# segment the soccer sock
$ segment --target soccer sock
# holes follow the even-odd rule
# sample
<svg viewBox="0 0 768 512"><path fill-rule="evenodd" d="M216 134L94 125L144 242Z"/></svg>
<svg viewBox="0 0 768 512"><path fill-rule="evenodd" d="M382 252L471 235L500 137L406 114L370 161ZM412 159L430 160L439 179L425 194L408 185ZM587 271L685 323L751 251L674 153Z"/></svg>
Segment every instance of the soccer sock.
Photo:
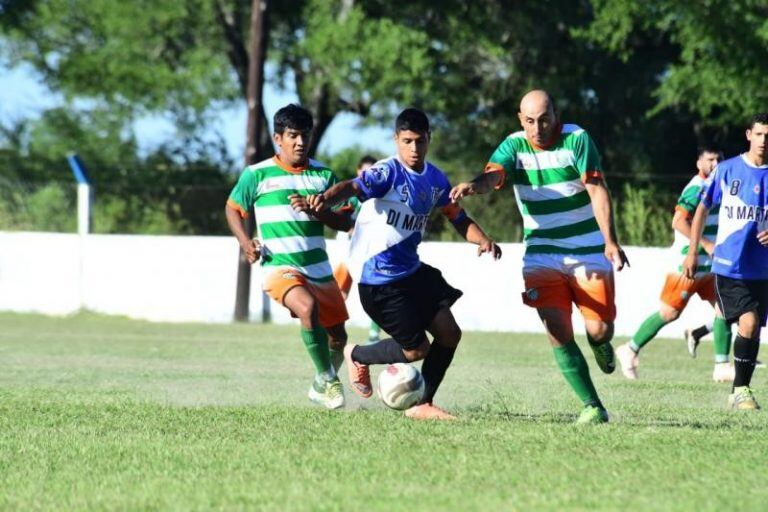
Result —
<svg viewBox="0 0 768 512"><path fill-rule="evenodd" d="M425 383L425 390L422 398L420 404L432 402L435 394L443 379L448 368L451 363L456 351L456 347L446 347L436 342L433 342L428 353L423 362L421 370Z"/></svg>
<svg viewBox="0 0 768 512"><path fill-rule="evenodd" d="M352 355L355 361L362 364L372 364L403 363L408 362L406 358L401 345L392 339L389 338L375 343L364 345L359 345L354 348Z"/></svg>
<svg viewBox="0 0 768 512"><path fill-rule="evenodd" d="M603 407L590 376L587 363L577 344L572 341L561 347L553 347L555 359L563 376L585 406L591 405L599 407Z"/></svg>
<svg viewBox="0 0 768 512"><path fill-rule="evenodd" d="M331 363L335 371L338 372L343 363L344 359L343 351L332 349L329 348L330 356Z"/></svg>
<svg viewBox="0 0 768 512"><path fill-rule="evenodd" d="M317 376L322 377L326 380L329 380L336 376L331 364L327 333L323 327L318 326L313 329L301 328L301 338L309 354L315 368Z"/></svg>
<svg viewBox="0 0 768 512"><path fill-rule="evenodd" d="M691 334L696 341L697 341L701 338L706 335L711 331L714 330L707 327L709 326L705 325L699 326L701 327L696 328L691 331Z"/></svg>
<svg viewBox="0 0 768 512"><path fill-rule="evenodd" d="M635 353L639 352L641 348L652 340L658 332L666 323L658 312L656 312L647 318L642 324L630 342L630 347Z"/></svg>
<svg viewBox="0 0 768 512"><path fill-rule="evenodd" d="M734 377L733 387L749 386L755 367L755 363L759 350L759 337L756 339L751 339L743 338L741 335L737 334L733 343L734 353L735 379Z"/></svg>
<svg viewBox="0 0 768 512"><path fill-rule="evenodd" d="M714 344L714 358L716 363L728 363L731 345L731 326L722 318L716 317L713 324Z"/></svg>

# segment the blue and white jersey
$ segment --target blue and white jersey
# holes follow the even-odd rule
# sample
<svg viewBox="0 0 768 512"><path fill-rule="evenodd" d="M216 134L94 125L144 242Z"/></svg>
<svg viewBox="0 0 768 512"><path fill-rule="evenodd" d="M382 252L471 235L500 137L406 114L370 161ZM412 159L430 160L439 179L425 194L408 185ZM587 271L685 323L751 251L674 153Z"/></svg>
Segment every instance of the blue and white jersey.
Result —
<svg viewBox="0 0 768 512"><path fill-rule="evenodd" d="M761 245L757 239L757 233L768 229L768 165L757 167L750 164L744 154L721 162L706 182L701 202L708 208L719 205L718 229L713 258L712 272L726 277L751 280L768 279L768 247Z"/></svg>
<svg viewBox="0 0 768 512"><path fill-rule="evenodd" d="M421 264L416 248L422 240L428 218L434 207L440 207L451 222L458 223L467 217L464 211L450 201L449 194L451 186L444 173L430 162L425 162L423 172L412 170L394 156L380 161L362 173L355 181L362 192L360 198L363 202L355 226L351 242L350 271L354 279L363 284L380 285L402 279L414 273Z"/></svg>

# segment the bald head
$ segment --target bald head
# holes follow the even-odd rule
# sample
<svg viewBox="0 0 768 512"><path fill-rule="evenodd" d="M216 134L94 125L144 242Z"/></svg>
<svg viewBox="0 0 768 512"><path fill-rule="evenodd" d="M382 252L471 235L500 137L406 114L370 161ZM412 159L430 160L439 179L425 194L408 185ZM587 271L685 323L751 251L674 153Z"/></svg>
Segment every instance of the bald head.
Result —
<svg viewBox="0 0 768 512"><path fill-rule="evenodd" d="M553 101L549 94L543 90L532 90L524 95L520 103L520 111L518 115L528 140L536 146L541 147L547 146L553 138L554 132L558 124Z"/></svg>

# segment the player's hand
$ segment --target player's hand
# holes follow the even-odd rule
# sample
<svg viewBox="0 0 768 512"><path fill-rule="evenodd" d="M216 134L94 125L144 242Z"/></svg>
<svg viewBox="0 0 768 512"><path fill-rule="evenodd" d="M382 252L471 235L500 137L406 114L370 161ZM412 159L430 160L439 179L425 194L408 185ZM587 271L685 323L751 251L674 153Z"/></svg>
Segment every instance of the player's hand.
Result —
<svg viewBox="0 0 768 512"><path fill-rule="evenodd" d="M303 212L309 214L311 213L309 203L306 197L299 194L292 194L287 197L290 201L290 204L293 209L298 212Z"/></svg>
<svg viewBox="0 0 768 512"><path fill-rule="evenodd" d="M469 196L474 195L476 192L474 188L474 184L469 182L460 183L452 188L449 194L450 199L453 203L457 203L463 198Z"/></svg>
<svg viewBox="0 0 768 512"><path fill-rule="evenodd" d="M490 253L495 261L496 260L500 259L502 255L502 249L492 240L486 237L482 242L478 244L478 251L477 249L478 257L485 253Z"/></svg>
<svg viewBox="0 0 768 512"><path fill-rule="evenodd" d="M682 265L683 275L688 279L694 279L694 278L698 264L698 257L695 251L689 251L684 260Z"/></svg>
<svg viewBox="0 0 768 512"><path fill-rule="evenodd" d="M618 244L610 242L606 243L604 255L611 262L617 271L621 271L625 266L631 266L625 253Z"/></svg>
<svg viewBox="0 0 768 512"><path fill-rule="evenodd" d="M700 244L702 247L707 253L707 254L712 255L714 251L714 243L708 239L702 238Z"/></svg>
<svg viewBox="0 0 768 512"><path fill-rule="evenodd" d="M325 197L323 193L317 194L311 194L307 196L307 200L309 204L310 210L314 213L318 213L323 211L328 208Z"/></svg>
<svg viewBox="0 0 768 512"><path fill-rule="evenodd" d="M242 250L246 256L248 263L253 264L258 261L261 256L261 244L259 240L255 239L252 239L240 244Z"/></svg>
<svg viewBox="0 0 768 512"><path fill-rule="evenodd" d="M765 230L757 234L758 241L764 246L768 246L768 229Z"/></svg>

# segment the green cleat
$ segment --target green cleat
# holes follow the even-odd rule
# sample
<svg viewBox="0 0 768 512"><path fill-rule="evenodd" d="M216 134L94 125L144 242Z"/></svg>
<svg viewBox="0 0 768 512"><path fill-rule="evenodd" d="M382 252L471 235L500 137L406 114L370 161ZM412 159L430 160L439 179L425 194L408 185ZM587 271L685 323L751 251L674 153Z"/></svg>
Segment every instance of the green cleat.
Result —
<svg viewBox="0 0 768 512"><path fill-rule="evenodd" d="M755 398L752 389L746 386L735 387L733 392L728 399L728 408L735 410L759 410L760 407Z"/></svg>
<svg viewBox="0 0 768 512"><path fill-rule="evenodd" d="M310 388L308 395L310 400L315 403L322 405L331 410L343 407L345 403L342 384L339 379L336 378L330 381L322 383L314 382Z"/></svg>
<svg viewBox="0 0 768 512"><path fill-rule="evenodd" d="M604 343L594 345L590 343L593 352L597 363L602 372L606 374L610 374L614 372L616 368L616 358L614 350L609 341Z"/></svg>
<svg viewBox="0 0 768 512"><path fill-rule="evenodd" d="M576 421L576 425L580 425L601 424L610 422L608 413L604 408L590 405L584 408Z"/></svg>

